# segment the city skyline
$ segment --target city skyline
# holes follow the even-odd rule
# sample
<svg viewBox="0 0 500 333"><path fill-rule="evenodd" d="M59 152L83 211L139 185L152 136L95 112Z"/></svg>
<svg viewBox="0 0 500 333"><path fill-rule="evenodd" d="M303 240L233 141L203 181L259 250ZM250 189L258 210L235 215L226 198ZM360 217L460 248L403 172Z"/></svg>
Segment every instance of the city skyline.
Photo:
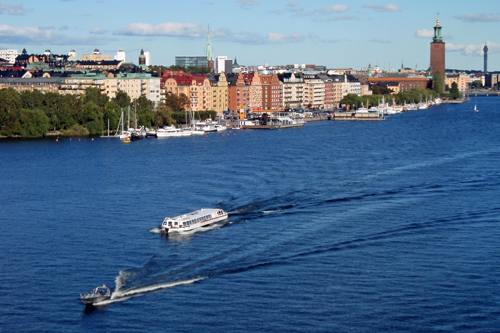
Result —
<svg viewBox="0 0 500 333"><path fill-rule="evenodd" d="M494 31L500 21L500 14L491 14L487 3L461 3L454 1L443 1L437 4L428 0L412 3L394 1L390 3L370 3L366 1L333 2L329 1L276 1L250 0L200 1L169 3L153 0L143 6L135 4L126 5L114 0L48 0L44 2L32 1L0 1L0 13L4 22L0 27L0 48L26 50L30 53L42 53L47 49L56 54L66 54L72 49L76 50L79 58L97 48L104 54L114 56L119 49L127 52L127 61L137 63L141 48L151 51L152 65L173 65L177 55L204 55L209 23L212 51L215 56L224 55L244 65L258 65L313 64L340 68L345 67L360 68L368 65L399 69L403 63L405 67L428 69L430 59L429 48L438 11L446 46L446 68L483 70L483 45L488 44L488 70L499 71L500 45Z"/></svg>

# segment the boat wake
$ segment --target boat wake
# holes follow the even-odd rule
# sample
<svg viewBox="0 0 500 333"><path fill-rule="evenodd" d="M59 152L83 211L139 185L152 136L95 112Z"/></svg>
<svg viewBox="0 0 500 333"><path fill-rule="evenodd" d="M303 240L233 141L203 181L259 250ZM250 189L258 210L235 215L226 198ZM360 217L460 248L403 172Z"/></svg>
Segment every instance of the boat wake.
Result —
<svg viewBox="0 0 500 333"><path fill-rule="evenodd" d="M202 280L206 278L201 278L188 279L188 280L156 284L143 287L133 288L122 291L123 290L118 289L112 294L111 299L100 303L95 305L101 305L128 300L132 297L141 296L147 293L153 292L158 290L170 288L175 287L181 285L191 284ZM116 278L119 279L119 277Z"/></svg>

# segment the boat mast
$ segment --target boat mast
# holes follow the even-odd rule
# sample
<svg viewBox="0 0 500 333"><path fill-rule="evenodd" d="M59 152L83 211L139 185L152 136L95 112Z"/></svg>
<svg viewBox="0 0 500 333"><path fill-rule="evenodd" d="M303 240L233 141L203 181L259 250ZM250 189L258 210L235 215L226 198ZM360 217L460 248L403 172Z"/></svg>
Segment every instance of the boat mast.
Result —
<svg viewBox="0 0 500 333"><path fill-rule="evenodd" d="M130 104L128 107L128 131L130 128Z"/></svg>

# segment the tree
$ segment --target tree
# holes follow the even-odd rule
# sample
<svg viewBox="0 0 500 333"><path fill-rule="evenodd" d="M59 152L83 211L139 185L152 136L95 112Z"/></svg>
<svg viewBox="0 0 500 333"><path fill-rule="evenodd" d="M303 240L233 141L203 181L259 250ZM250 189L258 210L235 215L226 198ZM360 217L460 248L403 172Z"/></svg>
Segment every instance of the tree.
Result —
<svg viewBox="0 0 500 333"><path fill-rule="evenodd" d="M118 126L119 120L121 115L120 106L113 99L106 104L104 111L103 118L106 127L108 123L108 118L109 120L109 125L111 129L116 129Z"/></svg>
<svg viewBox="0 0 500 333"><path fill-rule="evenodd" d="M443 84L442 77L440 71L436 71L433 75L433 82L432 89L437 93L443 93Z"/></svg>
<svg viewBox="0 0 500 333"><path fill-rule="evenodd" d="M167 125L174 124L174 121L172 117L172 113L173 113L171 108L163 103L160 103L157 108L157 110L154 119L154 123L156 127L159 127Z"/></svg>
<svg viewBox="0 0 500 333"><path fill-rule="evenodd" d="M19 120L20 115L19 114L23 105L23 103L19 93L11 87L6 89L0 89L0 125L4 125L8 121L14 123Z"/></svg>
<svg viewBox="0 0 500 333"><path fill-rule="evenodd" d="M103 115L100 108L93 102L89 102L84 105L83 111L80 118L80 123L89 131L90 135L94 135L101 134L103 130L104 123L103 122Z"/></svg>
<svg viewBox="0 0 500 333"><path fill-rule="evenodd" d="M472 82L471 85L473 89L478 89L482 88L482 81L480 80L476 80ZM450 92L451 94L451 91Z"/></svg>
<svg viewBox="0 0 500 333"><path fill-rule="evenodd" d="M113 99L120 107L125 108L129 106L131 101L131 100L127 93L121 90L118 90L115 97Z"/></svg>
<svg viewBox="0 0 500 333"><path fill-rule="evenodd" d="M45 95L40 92L40 91L36 89L31 91L29 90L22 91L20 94L22 102L23 102L23 108L27 109L31 109L42 108L44 100Z"/></svg>
<svg viewBox="0 0 500 333"><path fill-rule="evenodd" d="M340 102L341 105L351 106L353 105L357 106L361 105L361 102L359 96L356 94L347 94Z"/></svg>
<svg viewBox="0 0 500 333"><path fill-rule="evenodd" d="M22 109L20 112L21 117L20 121L21 127L21 135L26 138L31 137L42 137L46 135L48 131L49 127L49 119L42 110L37 109L35 110Z"/></svg>
<svg viewBox="0 0 500 333"><path fill-rule="evenodd" d="M461 95L458 89L458 84L455 82L453 82L450 91L450 96L454 98L460 98L461 96Z"/></svg>
<svg viewBox="0 0 500 333"><path fill-rule="evenodd" d="M93 87L89 87L85 89L85 93L83 96L82 95L84 104L89 103L87 102L92 102L99 107L104 108L106 104L109 100L109 98L106 94L102 94L101 90L99 88Z"/></svg>
<svg viewBox="0 0 500 333"><path fill-rule="evenodd" d="M134 104L137 108L138 124L147 127L151 127L154 123L155 114L153 110L154 110L154 103L148 99L144 96L140 96L139 98L135 100Z"/></svg>
<svg viewBox="0 0 500 333"><path fill-rule="evenodd" d="M190 100L188 96L183 93L181 93L178 98L179 106L179 111L186 111L189 109L190 105Z"/></svg>
<svg viewBox="0 0 500 333"><path fill-rule="evenodd" d="M177 96L172 93L167 92L167 94L165 100L165 106L169 107L171 110L178 111L179 109L179 101L177 97Z"/></svg>

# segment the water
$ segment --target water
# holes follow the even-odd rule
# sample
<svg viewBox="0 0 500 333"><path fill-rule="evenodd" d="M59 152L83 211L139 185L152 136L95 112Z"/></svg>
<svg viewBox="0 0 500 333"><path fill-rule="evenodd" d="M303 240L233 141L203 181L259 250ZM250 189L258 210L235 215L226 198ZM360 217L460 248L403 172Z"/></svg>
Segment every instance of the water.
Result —
<svg viewBox="0 0 500 333"><path fill-rule="evenodd" d="M500 196L499 97L479 97L461 105L443 105L392 116L382 122L314 122L301 128L269 131L232 131L191 138L146 139L126 145L115 139L19 140L1 142L0 215L0 332L166 332L403 332L493 332L500 327L500 273L498 243L500 239ZM165 238L156 232L165 215L178 215L204 207L220 207L231 213L228 222L187 235ZM104 283L114 289L113 299L90 312L78 299L80 294ZM481 112L472 112L475 101Z"/></svg>

